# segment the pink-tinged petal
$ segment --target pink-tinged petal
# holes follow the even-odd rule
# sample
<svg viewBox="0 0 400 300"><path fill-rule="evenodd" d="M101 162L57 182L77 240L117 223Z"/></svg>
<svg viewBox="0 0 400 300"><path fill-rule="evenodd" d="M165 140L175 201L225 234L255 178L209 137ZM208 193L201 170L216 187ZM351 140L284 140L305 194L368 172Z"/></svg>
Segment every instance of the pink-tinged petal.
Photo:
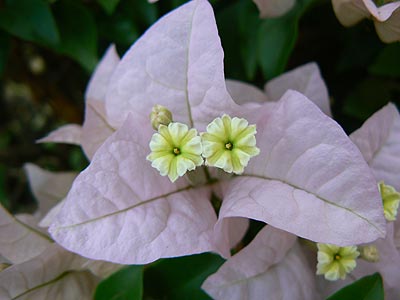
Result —
<svg viewBox="0 0 400 300"><path fill-rule="evenodd" d="M90 160L96 151L103 142L115 131L108 122L106 118L105 107L105 102L106 94L111 76L115 70L120 60L114 45L111 45L107 50L104 56L98 65L88 85L85 96L86 101L85 120L82 129L82 146L85 153Z"/></svg>
<svg viewBox="0 0 400 300"><path fill-rule="evenodd" d="M397 249L399 249L399 254L400 252L400 218L398 217L394 223L394 243Z"/></svg>
<svg viewBox="0 0 400 300"><path fill-rule="evenodd" d="M304 95L320 108L323 112L329 116L331 116L330 102L327 88L321 76L319 68L317 64L313 62L311 62L285 73L280 76L269 81L265 86L267 97L273 101L278 101L284 94L289 89L298 91Z"/></svg>
<svg viewBox="0 0 400 300"><path fill-rule="evenodd" d="M97 66L90 80L86 90L85 95L86 102L105 102L105 98L110 78L120 60L114 44L113 44L108 47L103 57ZM104 115L104 110L99 112L100 114Z"/></svg>
<svg viewBox="0 0 400 300"><path fill-rule="evenodd" d="M263 103L269 101L266 95L263 91L256 87L247 83L242 82L235 80L226 80L226 87L230 95L235 102L240 105L244 105L252 107L253 106L258 106Z"/></svg>
<svg viewBox="0 0 400 300"><path fill-rule="evenodd" d="M81 144L81 140L82 130L81 126L76 124L67 124L51 132L45 137L38 140L36 141L39 143L63 143L70 144L79 145Z"/></svg>
<svg viewBox="0 0 400 300"><path fill-rule="evenodd" d="M204 131L205 126L212 120L236 105L230 97L226 90L223 67L223 52L217 30L211 5L205 0L195 0L184 5L166 15L156 23L130 48L121 61L112 77L106 99L106 107L107 117L113 127L119 128L129 113L139 116L149 116L152 108L156 104L163 105L172 112L174 120L196 128L200 131ZM151 124L149 118L143 123L137 119L135 123L135 128L142 128Z"/></svg>
<svg viewBox="0 0 400 300"><path fill-rule="evenodd" d="M342 25L349 27L354 25L363 19L369 17L370 13L363 2L363 0L332 0L333 9L338 19Z"/></svg>
<svg viewBox="0 0 400 300"><path fill-rule="evenodd" d="M227 218L222 220L220 225L216 227L215 238L219 240L222 244L227 245L232 249L236 247L242 240L246 233L249 226L249 220L246 218ZM229 257L229 254L224 256Z"/></svg>
<svg viewBox="0 0 400 300"><path fill-rule="evenodd" d="M271 18L278 17L285 14L290 10L291 10L295 3L295 0L253 0L257 6L260 12L260 18Z"/></svg>
<svg viewBox="0 0 400 300"><path fill-rule="evenodd" d="M6 269L0 273L0 298L6 300L16 299L27 300L49 300L58 299L62 300L79 299L92 299L93 293L98 282L97 278L89 272L79 272L84 259L66 251L54 244L46 249L42 254L24 263L14 265Z"/></svg>
<svg viewBox="0 0 400 300"><path fill-rule="evenodd" d="M39 217L45 216L49 210L62 200L67 194L73 182L77 175L75 172L58 172L56 173L45 170L33 164L28 163L23 166L28 177L29 184L32 192L38 202L39 208Z"/></svg>
<svg viewBox="0 0 400 300"><path fill-rule="evenodd" d="M57 217L57 216L60 211L66 200L65 198L62 200L49 210L45 216L41 219L38 225L45 228L50 226L54 221Z"/></svg>
<svg viewBox="0 0 400 300"><path fill-rule="evenodd" d="M274 228L270 226L265 226L248 246L232 257L227 260L216 273L207 278L202 287L214 299L218 300L265 299L267 294L269 299L293 300L291 299L308 300L315 299L316 293L314 273L309 269L306 261L297 244L295 236L283 231Z"/></svg>
<svg viewBox="0 0 400 300"><path fill-rule="evenodd" d="M385 183L395 187L395 189L400 190L400 183L399 179L400 169L400 116L398 110L394 104L389 103L366 121L361 128L354 132L350 136L351 140L357 145L373 172L377 181L383 180Z"/></svg>
<svg viewBox="0 0 400 300"><path fill-rule="evenodd" d="M398 41L400 41L400 8L399 8L395 11L394 11L390 18L385 22L379 22L375 21L375 27L378 34L381 40L386 43L390 43ZM400 6L400 2L396 2L392 4L399 4Z"/></svg>
<svg viewBox="0 0 400 300"><path fill-rule="evenodd" d="M22 222L8 213L1 205L0 208L0 254L13 263L20 263L29 260L29 259L38 255L44 251L51 243L51 239L46 236L46 235L35 228L28 225Z"/></svg>
<svg viewBox="0 0 400 300"><path fill-rule="evenodd" d="M210 189L206 187L196 188L186 183L184 178L178 179L174 185L168 178L160 176L158 171L146 160L149 150L148 146L143 146L141 131L134 127L135 121L131 115L122 127L111 136L97 151L89 167L78 176L57 218L49 230L54 239L64 247L89 258L124 264L144 264L165 257L179 256L215 250L213 239L213 227L216 222L216 215L209 201Z"/></svg>
<svg viewBox="0 0 400 300"><path fill-rule="evenodd" d="M229 244L231 248L233 248L238 245L239 242L241 242L247 231L249 227L249 220L246 218L229 218L228 220L227 218L228 226L228 230Z"/></svg>
<svg viewBox="0 0 400 300"><path fill-rule="evenodd" d="M385 235L385 222L382 203L377 187L376 181L358 149L350 140L338 124L319 110L312 102L298 92L288 91L273 109L258 109L256 113L263 116L257 123L257 145L261 150L260 154L251 160L243 175L232 180L229 189L226 193L220 212L220 218L238 216L251 218L263 221L273 226L317 242L345 245L351 245L372 241Z"/></svg>
<svg viewBox="0 0 400 300"><path fill-rule="evenodd" d="M391 16L395 10L396 10L400 7L400 3L398 2L389 3L379 7L377 7L373 0L362 0L364 4L370 13L376 20L380 22L384 22L388 20Z"/></svg>

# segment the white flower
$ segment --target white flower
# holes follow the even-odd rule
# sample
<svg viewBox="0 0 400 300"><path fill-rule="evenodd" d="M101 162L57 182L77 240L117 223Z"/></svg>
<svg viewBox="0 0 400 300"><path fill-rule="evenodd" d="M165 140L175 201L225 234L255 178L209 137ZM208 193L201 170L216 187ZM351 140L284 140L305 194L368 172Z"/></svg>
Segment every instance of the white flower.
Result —
<svg viewBox="0 0 400 300"><path fill-rule="evenodd" d="M203 155L206 159L206 165L218 167L229 173L241 174L248 163L251 157L258 155L260 151L256 146L256 138L255 140L256 129L256 125L249 125L246 119L234 117L233 119L227 115L223 115L222 118L217 118L207 126L207 132L201 134L203 146Z"/></svg>
<svg viewBox="0 0 400 300"><path fill-rule="evenodd" d="M356 266L356 258L361 254L357 251L357 247L355 246L340 247L335 245L329 244L324 244L318 243L318 252L317 256L318 260L317 269L317 275L324 275L325 279L333 281L339 279L346 279L346 274L351 272Z"/></svg>
<svg viewBox="0 0 400 300"><path fill-rule="evenodd" d="M204 159L201 157L202 149L201 140L197 133L197 129L188 129L187 125L178 122L174 122L166 126L161 124L158 129L157 133L153 134L150 144L151 153L147 157L148 160L152 162L152 166L158 170L162 176L168 176L173 183L179 177L184 175L189 170L194 170L198 166L202 165Z"/></svg>

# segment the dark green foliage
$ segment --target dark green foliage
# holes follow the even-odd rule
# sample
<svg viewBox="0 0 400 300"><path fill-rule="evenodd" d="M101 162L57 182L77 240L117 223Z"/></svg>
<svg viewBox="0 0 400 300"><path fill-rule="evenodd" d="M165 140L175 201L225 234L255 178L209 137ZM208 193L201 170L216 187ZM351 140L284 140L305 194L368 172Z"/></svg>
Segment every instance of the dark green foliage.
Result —
<svg viewBox="0 0 400 300"><path fill-rule="evenodd" d="M143 292L143 266L129 266L120 270L101 282L98 286L95 293L94 300L141 300Z"/></svg>
<svg viewBox="0 0 400 300"><path fill-rule="evenodd" d="M217 271L224 261L220 256L209 253L176 258L162 260L149 267L145 272L145 295L149 295L152 299L191 300L196 300L211 299L206 293L202 291L200 287L207 277Z"/></svg>
<svg viewBox="0 0 400 300"><path fill-rule="evenodd" d="M361 300L384 300L384 293L382 279L379 273L375 273L375 274L361 278L352 284L347 286L328 298L327 300L356 300L354 299Z"/></svg>

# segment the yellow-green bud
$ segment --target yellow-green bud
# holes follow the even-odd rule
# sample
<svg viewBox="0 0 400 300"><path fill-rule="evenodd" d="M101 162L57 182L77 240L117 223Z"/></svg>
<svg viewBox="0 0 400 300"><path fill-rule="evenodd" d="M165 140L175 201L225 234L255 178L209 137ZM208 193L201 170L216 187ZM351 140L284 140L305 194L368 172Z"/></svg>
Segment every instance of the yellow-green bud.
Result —
<svg viewBox="0 0 400 300"><path fill-rule="evenodd" d="M150 116L152 127L156 130L158 130L159 126L162 125L168 126L172 121L172 114L166 107L156 104L158 105L153 106Z"/></svg>
<svg viewBox="0 0 400 300"><path fill-rule="evenodd" d="M378 262L380 258L379 253L379 251L375 245L371 244L372 245L360 246L359 245L360 258L361 258L369 262Z"/></svg>
<svg viewBox="0 0 400 300"><path fill-rule="evenodd" d="M389 185L385 185L383 181L381 181L378 185L381 195L384 209L384 213L385 217L388 221L394 221L396 220L397 212L400 202L400 193L397 192L393 187Z"/></svg>

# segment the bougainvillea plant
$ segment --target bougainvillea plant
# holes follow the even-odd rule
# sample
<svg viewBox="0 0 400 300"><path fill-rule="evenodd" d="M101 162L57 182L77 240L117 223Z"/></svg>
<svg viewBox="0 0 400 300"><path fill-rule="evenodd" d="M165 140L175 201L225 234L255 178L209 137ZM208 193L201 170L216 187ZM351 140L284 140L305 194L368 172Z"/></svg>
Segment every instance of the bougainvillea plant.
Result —
<svg viewBox="0 0 400 300"><path fill-rule="evenodd" d="M64 126L38 141L81 145L90 163L81 173L51 173L31 164L25 167L34 194L39 203L39 211L32 215L10 215L4 208L0 209L0 296L5 299L91 299L96 288L95 297L99 300L106 282L126 270L124 265L135 265L134 299L142 299L142 279L158 266L180 257L212 252L220 261L201 275L202 299L322 299L364 276L380 272L387 299L395 299L399 295L400 237L397 215L400 198L400 116L395 105L389 104L380 110L349 136L332 117L328 92L315 62L307 64L268 81L263 90L243 82L225 79L223 51L212 6L207 0L193 0L165 15L147 30L120 59L114 44L109 47L93 74L85 94L85 118L82 126L74 124ZM354 8L373 16L379 36L386 42L392 41L377 23L396 18L398 2L378 7L371 1L332 1L336 15L346 27L357 21L343 22L359 13ZM295 6L295 1L285 1L274 7L273 1L256 1L263 17L283 15ZM352 16L342 17L346 5L352 7ZM116 286L123 295L127 286ZM269 8L277 11L265 13ZM196 268L189 263L186 268Z"/></svg>

